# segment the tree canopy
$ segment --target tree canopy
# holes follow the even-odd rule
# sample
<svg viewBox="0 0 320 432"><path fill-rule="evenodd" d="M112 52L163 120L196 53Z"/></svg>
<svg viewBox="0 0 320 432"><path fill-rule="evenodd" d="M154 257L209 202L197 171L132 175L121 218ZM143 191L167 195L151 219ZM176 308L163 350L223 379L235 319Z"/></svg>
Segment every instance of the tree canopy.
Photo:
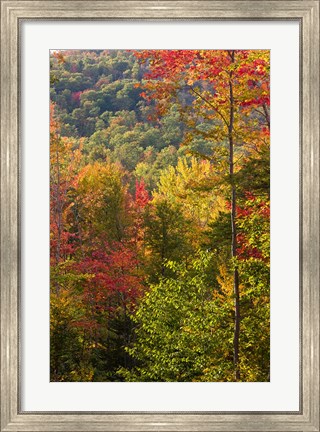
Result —
<svg viewBox="0 0 320 432"><path fill-rule="evenodd" d="M52 381L270 381L270 84L269 80L270 54L268 50L67 50L52 52L50 58L50 86L51 108L50 133L50 180L51 340L50 365Z"/></svg>

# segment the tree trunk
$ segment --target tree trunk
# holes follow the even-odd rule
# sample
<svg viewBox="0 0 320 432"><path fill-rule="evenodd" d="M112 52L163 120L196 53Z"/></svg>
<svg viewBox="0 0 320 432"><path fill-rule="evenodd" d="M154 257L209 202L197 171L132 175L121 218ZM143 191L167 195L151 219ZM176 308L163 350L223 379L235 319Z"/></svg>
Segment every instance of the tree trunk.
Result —
<svg viewBox="0 0 320 432"><path fill-rule="evenodd" d="M236 187L234 183L234 143L233 136L234 114L234 105L233 82L233 72L231 71L229 75L229 87L230 107L229 128L228 132L229 148L229 171L231 186L231 228L232 232L231 253L233 259L237 259L237 242L236 219ZM235 378L236 382L240 380L239 357L240 318L240 307L239 284L239 275L236 263L234 262L233 282L234 298L234 319L233 358ZM232 63L234 63L234 51L231 51L230 56Z"/></svg>
<svg viewBox="0 0 320 432"><path fill-rule="evenodd" d="M57 148L56 155L56 173L57 177L56 182L55 210L54 208L55 215L55 219L57 226L57 241L55 253L55 257L56 265L60 264L61 252L61 244L62 222L62 214L61 191L60 167L59 152ZM55 284L55 292L57 296L60 291L60 287L57 281Z"/></svg>
<svg viewBox="0 0 320 432"><path fill-rule="evenodd" d="M57 149L56 154L57 176L57 182L56 201L56 205L57 223L58 233L57 237L56 258L56 263L57 265L60 261L60 257L61 239L61 226L62 214L61 216L62 210L61 201L61 197L60 172L60 168L59 153Z"/></svg>

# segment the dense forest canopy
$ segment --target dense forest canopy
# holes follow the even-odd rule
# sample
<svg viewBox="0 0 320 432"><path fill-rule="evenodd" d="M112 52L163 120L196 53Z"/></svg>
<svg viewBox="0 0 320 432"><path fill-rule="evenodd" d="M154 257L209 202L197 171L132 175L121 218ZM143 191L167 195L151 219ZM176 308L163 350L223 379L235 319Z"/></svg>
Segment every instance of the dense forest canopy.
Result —
<svg viewBox="0 0 320 432"><path fill-rule="evenodd" d="M50 95L51 101L50 150L51 326L51 381L269 381L270 223L270 176L269 51L205 50L145 50L141 51L109 50L52 51L50 58Z"/></svg>

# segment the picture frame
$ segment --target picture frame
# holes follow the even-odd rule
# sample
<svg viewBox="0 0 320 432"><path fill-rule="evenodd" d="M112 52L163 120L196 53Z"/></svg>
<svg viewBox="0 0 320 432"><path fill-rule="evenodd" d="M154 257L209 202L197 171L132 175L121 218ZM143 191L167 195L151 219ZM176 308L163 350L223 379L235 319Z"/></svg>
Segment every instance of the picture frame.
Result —
<svg viewBox="0 0 320 432"><path fill-rule="evenodd" d="M173 431L234 431L238 430L259 431L319 431L319 266L320 243L319 238L319 0L268 1L262 0L232 1L191 0L181 1L99 1L3 0L1 4L1 431ZM20 334L21 316L20 311L21 275L20 182L21 145L20 132L20 64L19 60L20 44L19 23L24 20L92 20L166 20L170 19L207 20L298 20L300 27L300 155L300 195L301 199L300 220L300 265L301 273L300 296L300 350L301 354L300 395L300 410L296 412L177 412L117 412L65 412L21 412L20 407Z"/></svg>

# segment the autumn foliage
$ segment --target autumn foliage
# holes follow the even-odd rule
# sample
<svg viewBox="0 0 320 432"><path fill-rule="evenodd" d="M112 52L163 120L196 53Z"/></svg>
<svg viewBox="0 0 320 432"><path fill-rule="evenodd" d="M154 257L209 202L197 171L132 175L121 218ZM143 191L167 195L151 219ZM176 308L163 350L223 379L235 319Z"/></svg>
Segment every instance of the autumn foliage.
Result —
<svg viewBox="0 0 320 432"><path fill-rule="evenodd" d="M270 53L266 50L186 50L84 51L71 50L51 53L50 184L51 381L269 381L270 225Z"/></svg>

